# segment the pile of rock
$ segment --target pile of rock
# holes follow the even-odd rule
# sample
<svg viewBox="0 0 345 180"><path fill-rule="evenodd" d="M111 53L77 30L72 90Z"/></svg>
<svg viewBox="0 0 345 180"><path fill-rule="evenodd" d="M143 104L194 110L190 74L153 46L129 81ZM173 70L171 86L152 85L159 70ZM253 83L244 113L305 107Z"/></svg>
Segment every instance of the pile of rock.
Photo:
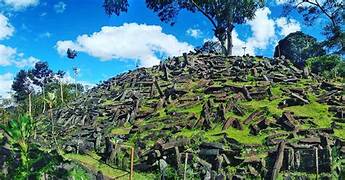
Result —
<svg viewBox="0 0 345 180"><path fill-rule="evenodd" d="M90 90L87 94L64 108L54 110L54 121L46 121L46 127L54 126L57 132L49 133L50 128L43 129L38 140L41 144L52 145L54 136L67 153L85 153L89 151L94 151L102 156L107 162L119 165L116 154L128 154L114 146L114 142L125 142L137 135L145 134L145 137L134 142L136 158L140 159L135 165L136 169L143 171L159 170L163 171L167 165L179 168L187 158L190 166L203 178L217 178L221 179L233 177L239 179L249 177L271 177L275 178L280 171L293 171L319 173L330 172L329 165L331 159L330 148L339 147L345 155L345 146L343 141L329 140L327 134L332 135L335 128L343 128L345 104L344 87L324 82L317 82L302 88L286 86L300 82L303 78L314 75L293 66L287 59L281 58L271 59L260 57L228 57L212 54L196 54L190 53L180 57L171 58L152 68L142 68L119 75L104 82ZM266 100L270 101L280 98L272 92L275 85L281 85L282 95L285 99L277 105L282 109L293 106L303 106L311 103L311 99L307 96L309 91L319 95L318 102L329 105L329 110L334 116L334 122L330 128L319 128L312 118L299 116L290 111L284 110L282 114L273 118L267 118L272 114L267 107L253 110L238 102L248 102ZM210 131L218 126L221 126L217 137L223 137L214 142L177 137L173 136L185 129ZM239 131L249 131L251 136L257 136L263 133L269 133L264 145L240 144L234 139L228 137L226 132L233 129ZM253 152L258 149L270 150L275 149L269 157L257 157L255 153L249 158L243 158L246 150ZM114 132L113 128L129 128L125 133ZM230 175L226 167L236 167L236 171ZM299 127L306 124L316 128L308 130ZM296 144L289 142L301 136L305 136ZM196 106L197 112L186 110ZM313 163L307 163L307 159L312 159ZM266 161L274 161L266 166ZM319 92L322 88L326 93Z"/></svg>

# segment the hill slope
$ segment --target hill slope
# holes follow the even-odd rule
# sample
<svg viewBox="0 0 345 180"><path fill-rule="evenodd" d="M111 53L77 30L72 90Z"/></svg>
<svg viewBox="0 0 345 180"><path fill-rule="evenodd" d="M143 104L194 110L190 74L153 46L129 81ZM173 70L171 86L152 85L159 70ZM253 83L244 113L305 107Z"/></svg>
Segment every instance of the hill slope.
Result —
<svg viewBox="0 0 345 180"><path fill-rule="evenodd" d="M106 81L89 91L85 96L63 108L54 111L54 122L43 121L42 127L47 127L40 133L39 140L41 145L54 146L54 138L65 152L85 154L96 153L108 164L125 170L129 170L129 150L120 145L135 147L135 171L156 173L158 178L162 173L169 176L182 178L185 171L188 178L230 178L241 179L253 177L277 178L285 176L296 177L313 177L317 176L338 177L344 176L344 164L342 158L345 152L345 122L344 113L345 97L343 84L325 82L315 75L295 67L285 59L270 59L259 57L226 57L215 55L186 54L182 57L176 57L162 62L160 66L149 68L142 68L119 75ZM53 124L54 132L49 133Z"/></svg>

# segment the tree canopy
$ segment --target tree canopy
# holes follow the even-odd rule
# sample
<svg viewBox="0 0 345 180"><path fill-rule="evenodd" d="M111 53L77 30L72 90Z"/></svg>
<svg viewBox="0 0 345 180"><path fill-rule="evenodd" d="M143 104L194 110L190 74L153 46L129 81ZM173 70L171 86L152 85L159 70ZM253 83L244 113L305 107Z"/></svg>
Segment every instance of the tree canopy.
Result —
<svg viewBox="0 0 345 180"><path fill-rule="evenodd" d="M294 9L297 9L298 12L302 14L305 24L310 26L315 25L316 20L319 20L326 17L327 22L323 29L323 33L326 37L326 40L322 44L323 46L328 48L330 52L333 52L340 54L344 54L345 50L345 34L344 30L345 26L345 21L344 23L345 16L344 14L345 4L343 0L327 0L323 1L319 0L289 0L284 7L285 11L284 15L290 12Z"/></svg>

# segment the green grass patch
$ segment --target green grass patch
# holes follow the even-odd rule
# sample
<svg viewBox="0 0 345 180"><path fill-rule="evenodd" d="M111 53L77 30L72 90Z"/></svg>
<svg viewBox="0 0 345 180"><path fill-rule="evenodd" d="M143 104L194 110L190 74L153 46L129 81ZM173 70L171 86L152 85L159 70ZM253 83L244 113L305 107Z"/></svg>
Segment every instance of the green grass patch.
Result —
<svg viewBox="0 0 345 180"><path fill-rule="evenodd" d="M129 134L129 133L131 129L129 128L115 128L111 130L111 134L114 135L124 135Z"/></svg>
<svg viewBox="0 0 345 180"><path fill-rule="evenodd" d="M79 162L82 165L91 170L95 172L101 171L105 176L112 178L120 177L129 173L118 169L115 169L103 163L102 163L88 155L70 154L65 154L64 157L71 160Z"/></svg>
<svg viewBox="0 0 345 180"><path fill-rule="evenodd" d="M308 95L308 98L310 102L310 104L308 104L301 106L293 106L285 108L287 110L294 112L295 115L301 116L305 116L313 118L314 123L318 125L321 128L325 128L330 127L330 123L332 122L332 116L328 111L328 105L324 104L319 104L321 103L316 102L316 97L313 95Z"/></svg>
<svg viewBox="0 0 345 180"><path fill-rule="evenodd" d="M244 126L244 128L243 130L239 130L231 127L228 129L226 131L227 136L234 139L239 142L243 144L262 144L266 138L267 137L259 134L258 136L254 136L250 134L250 131L248 126Z"/></svg>
<svg viewBox="0 0 345 180"><path fill-rule="evenodd" d="M112 179L126 180L130 177L128 172L113 168L99 161L88 155L70 154L65 154L64 157L73 161L75 161L79 163L89 169L95 172L101 171L103 174L105 176ZM155 175L154 174L142 173L134 173L134 179L147 180L149 180L154 179Z"/></svg>
<svg viewBox="0 0 345 180"><path fill-rule="evenodd" d="M267 109L272 116L281 116L283 110L278 108L278 104L283 100L282 96L281 98L277 99L271 101L267 99L261 100L260 101L256 100L241 102L240 104L250 107L253 111L260 109L262 109L267 108Z"/></svg>

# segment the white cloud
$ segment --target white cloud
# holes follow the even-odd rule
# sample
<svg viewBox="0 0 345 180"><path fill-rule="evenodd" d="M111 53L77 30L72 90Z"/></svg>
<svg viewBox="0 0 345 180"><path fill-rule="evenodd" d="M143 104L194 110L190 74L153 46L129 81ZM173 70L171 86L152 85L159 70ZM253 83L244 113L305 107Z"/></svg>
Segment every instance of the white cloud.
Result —
<svg viewBox="0 0 345 180"><path fill-rule="evenodd" d="M269 8L265 7L257 11L253 20L249 21L245 24L249 26L252 33L250 37L245 40L241 40L235 29L232 33L233 45L233 55L238 55L242 56L244 53L243 47L245 47L245 54L255 55L257 51L261 49L265 49L272 45L276 44L277 40L280 36L284 36L292 32L297 31L301 29L299 22L293 19L289 19L283 18L274 19L269 17L271 13ZM212 40L217 40L214 36ZM204 40L210 40L209 38Z"/></svg>
<svg viewBox="0 0 345 180"><path fill-rule="evenodd" d="M111 60L120 59L139 60L141 66L147 67L159 64L160 60L158 56L160 55L175 56L180 55L184 52L188 52L194 48L187 43L178 41L173 35L163 33L161 26L131 23L129 24L126 23L121 26L116 27L106 26L102 27L101 30L90 35L86 35L86 34L78 36L75 42L69 40L65 41L57 41L56 46L57 50L61 55L65 55L68 48L74 49L78 51L83 52L100 59L104 61Z"/></svg>
<svg viewBox="0 0 345 180"><path fill-rule="evenodd" d="M9 23L9 19L7 17L0 13L0 40L10 37L13 34L14 30L13 26Z"/></svg>
<svg viewBox="0 0 345 180"><path fill-rule="evenodd" d="M24 9L28 7L34 6L38 5L39 1L40 0L0 0L0 3L4 4L12 8L12 9L16 11Z"/></svg>
<svg viewBox="0 0 345 180"><path fill-rule="evenodd" d="M245 47L245 54L251 54L251 55L255 54L254 51L254 47L250 46L251 45L246 42L245 42L240 39L239 40L238 33L234 30L232 33L233 43L233 47L232 52L233 50L233 55L240 56L244 55L244 51L243 47Z"/></svg>
<svg viewBox="0 0 345 180"><path fill-rule="evenodd" d="M269 18L269 16L271 12L269 8L265 7L266 8L259 9L255 14L255 18L247 23L250 27L253 34L247 41L248 47L255 49L257 48L260 49L265 49L273 40L274 42L275 34L275 24L274 20Z"/></svg>
<svg viewBox="0 0 345 180"><path fill-rule="evenodd" d="M190 28L186 31L186 35L187 34L192 37L194 38L198 38L202 35L202 31L199 29L194 29Z"/></svg>
<svg viewBox="0 0 345 180"><path fill-rule="evenodd" d="M15 61L12 63L16 65L16 67L20 68L29 67L33 67L37 62L42 61L34 57L30 56L30 57L23 59L19 61Z"/></svg>
<svg viewBox="0 0 345 180"><path fill-rule="evenodd" d="M280 5L285 4L291 1L292 0L276 0L276 4Z"/></svg>
<svg viewBox="0 0 345 180"><path fill-rule="evenodd" d="M49 38L53 35L49 32L46 32L41 34L40 33L39 37L43 38L46 37L44 38Z"/></svg>
<svg viewBox="0 0 345 180"><path fill-rule="evenodd" d="M14 78L13 74L9 73L4 73L6 74L0 74L0 96L4 98L9 98L10 96L9 92L11 91L12 81L13 83L13 76Z"/></svg>
<svg viewBox="0 0 345 180"><path fill-rule="evenodd" d="M286 36L291 33L293 32L300 31L301 29L299 22L295 21L297 20L292 19L288 19L284 17L283 17L276 19L276 23L279 28L281 28L280 35L285 36Z"/></svg>
<svg viewBox="0 0 345 180"><path fill-rule="evenodd" d="M11 47L10 47L0 44L0 66L7 66L14 65L19 68L27 67L31 67L35 65L36 62L40 61L40 60L36 58L31 56L27 58L24 58L24 54L22 53L17 53L17 50Z"/></svg>
<svg viewBox="0 0 345 180"><path fill-rule="evenodd" d="M62 1L58 2L58 3L54 5L55 12L58 13L62 13L66 10L66 6L68 6L63 2Z"/></svg>
<svg viewBox="0 0 345 180"><path fill-rule="evenodd" d="M13 60L14 60L16 53L16 49L14 49L10 47L5 46L1 44L0 45L0 66L7 66L11 65Z"/></svg>

